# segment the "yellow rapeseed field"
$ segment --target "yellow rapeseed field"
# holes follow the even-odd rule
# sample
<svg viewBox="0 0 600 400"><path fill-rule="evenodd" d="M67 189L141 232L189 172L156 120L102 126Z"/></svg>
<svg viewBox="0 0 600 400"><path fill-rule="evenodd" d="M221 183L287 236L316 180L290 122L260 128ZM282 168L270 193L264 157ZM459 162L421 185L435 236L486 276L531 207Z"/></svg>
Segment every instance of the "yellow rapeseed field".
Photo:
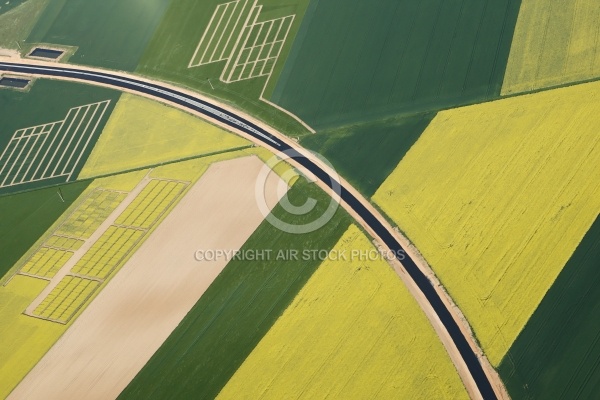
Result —
<svg viewBox="0 0 600 400"><path fill-rule="evenodd" d="M592 78L600 75L600 42L598 38L598 19L600 15L600 2L596 0L523 0L517 22L502 90L503 95Z"/></svg>
<svg viewBox="0 0 600 400"><path fill-rule="evenodd" d="M492 363L497 365L542 299L600 211L600 83L596 82L442 112L438 115L372 198L399 226L423 254L466 316Z"/></svg>
<svg viewBox="0 0 600 400"><path fill-rule="evenodd" d="M379 398L383 399L444 398L450 399L467 398L467 394L450 359L426 317L392 269L383 260L361 261L359 257L352 257L351 251L375 251L374 247L358 228L351 226L333 249L332 254L346 252L347 261L335 260L339 256L325 261L302 289L289 307L244 362L219 395L218 399L317 399L328 398L351 399Z"/></svg>
<svg viewBox="0 0 600 400"><path fill-rule="evenodd" d="M43 289L48 282L42 280L16 274L6 286L0 286L0 399L4 399L35 365L58 339L66 329L66 325L59 324L35 318L22 314L26 308Z"/></svg>
<svg viewBox="0 0 600 400"><path fill-rule="evenodd" d="M100 284L99 282L92 280L66 275L58 284L38 306L32 314L64 323L68 322L77 312L80 308L84 306L87 299L90 297Z"/></svg>
<svg viewBox="0 0 600 400"><path fill-rule="evenodd" d="M98 287L91 286L84 288L81 296L77 297L78 292L77 287L61 292L63 285L54 291L41 306L59 299L76 300L61 315L55 316L57 308L52 303L44 312L40 306L36 311L38 314L67 322L65 325L24 315L23 312L43 290L48 281L17 274L13 276L8 284L0 287L0 399L4 399L45 354L107 283L110 277L117 272L111 268L122 266L126 259L110 258L116 251L135 250L143 241L137 240L142 231L138 231L134 240L119 238L121 246L98 252L94 260L86 262L92 252L102 247L102 243L97 242L72 271L108 279ZM150 170L142 170L98 179L94 180L78 201L49 229L23 258L14 266L13 272L27 264L27 260L38 251L43 244L75 249L79 248L84 241L54 236L55 231L73 225L73 230L67 232L87 237L103 222L124 197L107 199L102 189L128 191L132 190ZM188 180L193 183L201 177L211 163L254 154L267 158L267 152L257 148L252 148L162 166L150 171L153 177ZM149 236L168 213L164 213L148 230L145 237ZM79 278L74 278L67 276L64 280L65 284ZM284 171L286 164L281 164L278 169ZM40 268L50 268L53 266L44 264ZM111 228L111 231L118 230L127 230L123 228ZM160 196L152 199L160 203ZM91 261L102 261L94 266ZM87 222L86 218L93 220L93 224ZM87 296L96 288L91 298ZM86 227L84 236L81 226ZM26 269L25 272L40 272ZM118 266L113 263L119 261ZM73 313L80 305L80 309Z"/></svg>
<svg viewBox="0 0 600 400"><path fill-rule="evenodd" d="M152 170L151 176L155 178L177 179L190 181L194 182L200 178L205 171L209 168L211 164L240 157L255 155L266 163L274 157L272 153L261 147L250 148L213 155L176 163L169 164L158 167ZM291 188L296 179L293 167L285 162L280 162L276 164L274 162L272 170L288 183Z"/></svg>
<svg viewBox="0 0 600 400"><path fill-rule="evenodd" d="M88 178L156 164L248 145L248 141L233 134L228 133L195 117L178 110L147 99L129 94L123 94L111 116L98 141L79 176L80 179Z"/></svg>

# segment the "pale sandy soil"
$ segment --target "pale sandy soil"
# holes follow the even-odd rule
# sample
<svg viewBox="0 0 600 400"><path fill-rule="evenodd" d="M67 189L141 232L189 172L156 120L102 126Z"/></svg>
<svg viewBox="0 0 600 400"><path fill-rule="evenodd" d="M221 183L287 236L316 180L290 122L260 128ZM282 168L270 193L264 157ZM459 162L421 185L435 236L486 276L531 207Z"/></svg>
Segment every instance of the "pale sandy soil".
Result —
<svg viewBox="0 0 600 400"><path fill-rule="evenodd" d="M142 180L127 196L111 214L104 221L89 238L84 240L84 244L77 250L73 254L64 266L57 272L44 289L25 310L25 314L33 316L37 308L44 299L52 292L65 276L71 274L71 270L92 247L98 240L115 222L119 216L135 199L148 184L151 180L148 174Z"/></svg>
<svg viewBox="0 0 600 400"><path fill-rule="evenodd" d="M15 50L4 48L0 47L0 57L6 57L15 58L19 58L20 56L19 52Z"/></svg>
<svg viewBox="0 0 600 400"><path fill-rule="evenodd" d="M69 329L10 395L8 399L62 399L109 399L116 398L175 328L226 265L225 259L212 262L197 262L193 256L198 249L239 249L263 220L255 201L255 181L263 164L255 155L213 164L202 177ZM272 195L268 202L272 208L277 202L276 189L280 178L270 173L266 191Z"/></svg>

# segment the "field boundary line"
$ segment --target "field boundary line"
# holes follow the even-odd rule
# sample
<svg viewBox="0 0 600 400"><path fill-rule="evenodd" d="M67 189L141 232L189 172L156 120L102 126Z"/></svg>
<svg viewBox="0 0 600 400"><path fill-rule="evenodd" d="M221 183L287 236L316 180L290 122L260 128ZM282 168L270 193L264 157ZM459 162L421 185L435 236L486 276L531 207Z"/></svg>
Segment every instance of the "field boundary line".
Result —
<svg viewBox="0 0 600 400"><path fill-rule="evenodd" d="M65 119L57 132L53 137L51 142L44 155L40 161L43 162L46 158L60 133L65 126L65 124L74 110L76 110L66 129L65 133L68 133L71 129L75 120L79 114L82 107L77 107L69 110ZM64 140L64 136L59 140L59 144L54 152L50 157L50 160L52 160L60 148L60 146ZM51 164L48 163L42 172L41 176L44 176L48 169ZM37 175L38 170L37 169L33 176ZM40 163L40 167L44 164Z"/></svg>
<svg viewBox="0 0 600 400"><path fill-rule="evenodd" d="M47 135L47 133L45 132L41 132L37 134L33 133L31 135L27 136L27 141L24 147L27 147L27 145L32 137L35 137L33 144L30 146L25 158L27 160L31 154L31 153L36 146L39 140L41 135ZM25 165L26 164L21 164L21 165L15 174L10 184L13 185L18 176ZM33 163L30 163L30 164L25 173L23 177L24 179L26 175L30 168ZM36 155L37 155L39 151L39 147L37 153L36 151Z"/></svg>
<svg viewBox="0 0 600 400"><path fill-rule="evenodd" d="M227 41L224 46L220 56L219 58L221 61L227 59L223 57L225 57L225 53L227 50L231 41L231 39L234 35L233 34L239 23L243 15L245 10L248 3L248 0L244 0L244 3L236 20L232 28L232 32L231 33L228 37ZM235 46L231 51L233 52L235 50Z"/></svg>
<svg viewBox="0 0 600 400"><path fill-rule="evenodd" d="M248 0L235 0L229 2L217 4L217 5L208 23L189 63L188 68L196 67L226 60L231 56L226 55L230 43L248 3ZM215 27L213 23L223 7L224 9L220 16L219 20ZM214 48L207 60L206 56L208 51L214 44ZM218 39L215 43L213 39L220 29L221 31ZM210 28L214 28L210 37L207 42L206 40L209 34ZM227 37L224 46L220 48L222 42L227 34ZM227 20L224 25L220 24L225 16ZM235 22L231 25L232 19L237 15ZM198 58L198 55L204 45L204 50ZM228 10L233 3L234 5L232 10ZM238 8L242 4L241 9Z"/></svg>
<svg viewBox="0 0 600 400"><path fill-rule="evenodd" d="M69 302L65 309L61 312L60 317L65 317L60 319L48 317L42 315L52 304L53 298L39 314L27 314L32 317L48 321L65 325L83 308L88 301L101 286L102 282L95 279L90 279L90 277L73 275L74 274L68 274L62 279L72 278L81 280L75 286L68 289L69 285L73 280L65 285L60 291L55 298L59 297L64 291L69 290L66 297L64 298L62 302L55 306L56 308L50 312L52 314L67 302ZM73 290L78 288L83 281L88 281L82 291L69 301L68 300L70 296L74 293ZM80 304L72 310L69 315L64 315L67 311L76 301ZM91 283L94 285L87 295L81 296Z"/></svg>
<svg viewBox="0 0 600 400"><path fill-rule="evenodd" d="M475 40L472 48L473 50L470 55L466 73L463 82L461 93L465 92L467 86L467 82L471 74L473 66L473 61L475 58L475 50L479 41L481 37L481 32L486 13L487 13L490 1L484 1L483 9L481 14L480 21L477 28L477 32L475 36Z"/></svg>
<svg viewBox="0 0 600 400"><path fill-rule="evenodd" d="M55 174L57 169L73 140L75 135L80 129L84 121L88 115L92 106L84 106L85 110L78 123L73 134L69 135L69 139L66 145L66 147L61 154L60 157L52 170L51 175ZM59 149L67 137L66 133L61 140L59 144ZM53 161L57 157L58 147L52 158ZM50 164L46 167L46 168L50 168ZM73 125L71 124L69 128ZM93 114L92 117L93 119ZM67 132L68 134L68 129Z"/></svg>
<svg viewBox="0 0 600 400"><path fill-rule="evenodd" d="M219 80L225 83L230 83L245 79L231 80L234 74L251 33L253 25L256 25L259 15L262 10L262 6L258 4L258 0L254 0L250 5L249 11L247 10L248 0L245 0L236 21L231 28L231 32L218 59L209 62L203 63L198 58L198 52L206 39L209 30L212 26L216 13L216 8L204 31L188 65L188 68L194 68L214 62L226 61L220 76ZM254 78L266 76L265 84L263 86L258 99L291 117L311 133L317 133L314 129L304 121L297 115L265 98L264 95L274 70L288 38L295 20L296 15L293 14L260 22L257 22L260 24L271 22L271 29L277 21L281 21L277 30L278 31L272 42L263 46L270 46L267 56L264 60L264 64L260 68L260 74ZM246 18L239 29L239 32L231 49L230 54L225 57L231 39L236 31L244 13L247 13ZM288 26L287 30L283 39L278 40L279 34L287 18L292 18ZM281 44L276 55L272 56L271 54L275 44L281 42ZM264 73L268 63L272 58L273 62L268 73ZM258 61L254 65L253 71L257 67ZM235 15L236 8L232 15ZM242 0L237 0L238 4ZM262 47L259 55L262 53ZM265 39L269 38L268 34Z"/></svg>
<svg viewBox="0 0 600 400"><path fill-rule="evenodd" d="M14 132L0 155L0 189L51 179L65 177L67 182L71 178L105 115L111 100L106 100L74 107L68 110L63 120L18 129ZM79 149L79 154L74 164L71 163ZM66 158L66 164L62 164Z"/></svg>
<svg viewBox="0 0 600 400"><path fill-rule="evenodd" d="M235 67L242 54L242 50L238 51L239 42L243 42L241 49L243 49L248 40L249 40L252 27L256 22L263 6L257 6L258 0L255 0L250 9L250 11L234 45L231 56L228 59L220 77L220 80L224 82L229 82L235 70ZM231 61L235 57L236 58L226 79L225 76L230 66ZM253 18L254 18L251 24L248 22ZM237 52L237 56L233 55Z"/></svg>
<svg viewBox="0 0 600 400"><path fill-rule="evenodd" d="M209 60L212 60L217 61L214 57L215 55L227 28L235 12L236 6L240 3L236 2L235 1L235 5L231 11L223 28L218 40L217 41L211 54ZM230 6L231 2L227 4L227 5L220 20L220 22L222 21ZM219 23L218 28L222 25ZM208 46L205 51L205 53L208 49Z"/></svg>
<svg viewBox="0 0 600 400"><path fill-rule="evenodd" d="M55 128L59 123L56 122L51 124L52 126L48 132L47 131L45 135L42 142L38 148L33 158L34 161L37 159L48 138L50 134ZM22 183L29 173L34 163L35 162L32 162L27 169L23 177L24 179L20 182ZM32 177L32 179L35 175L35 173Z"/></svg>
<svg viewBox="0 0 600 400"><path fill-rule="evenodd" d="M74 167L69 174L67 179L71 178L74 171L90 142L107 110L110 103L107 99L106 101L98 103L98 107L104 104L100 117L98 118L94 127L91 132L90 132L82 150L74 163ZM63 173L64 173L74 154L82 139L85 134L85 132L80 138L78 142L67 163L63 169ZM88 122L88 126L91 121Z"/></svg>
<svg viewBox="0 0 600 400"><path fill-rule="evenodd" d="M25 314L30 316L37 317L34 312L37 307L50 293L64 277L71 274L71 270L97 241L113 224L120 215L135 199L141 192L151 181L150 172L145 176L127 196L111 213L85 242L79 249L75 251L73 255L68 261L54 276L46 287L30 304L25 310Z"/></svg>

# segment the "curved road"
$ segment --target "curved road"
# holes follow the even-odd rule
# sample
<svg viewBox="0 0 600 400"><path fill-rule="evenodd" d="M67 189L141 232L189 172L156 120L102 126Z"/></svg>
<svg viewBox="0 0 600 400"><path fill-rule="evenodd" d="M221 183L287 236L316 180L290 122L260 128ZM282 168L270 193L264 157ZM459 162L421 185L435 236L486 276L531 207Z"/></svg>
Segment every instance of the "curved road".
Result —
<svg viewBox="0 0 600 400"><path fill-rule="evenodd" d="M390 250L406 256L401 263L409 275L431 306L450 336L468 369L483 399L498 399L477 357L457 323L431 282L392 234L361 201L314 162L286 143L250 121L218 106L183 92L161 85L106 72L95 72L77 68L54 67L7 62L0 62L0 71L51 77L69 78L97 83L144 94L178 104L188 109L205 115L237 130L241 130L259 140L276 152L284 152L298 163L310 171L321 181L331 189L340 191L340 198L355 211L379 237Z"/></svg>

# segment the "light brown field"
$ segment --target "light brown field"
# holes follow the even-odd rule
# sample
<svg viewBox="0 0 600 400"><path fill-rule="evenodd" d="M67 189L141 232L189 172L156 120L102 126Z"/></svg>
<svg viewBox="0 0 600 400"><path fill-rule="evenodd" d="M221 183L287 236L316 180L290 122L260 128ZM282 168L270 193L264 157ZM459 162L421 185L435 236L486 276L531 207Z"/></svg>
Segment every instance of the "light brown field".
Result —
<svg viewBox="0 0 600 400"><path fill-rule="evenodd" d="M255 156L215 163L208 170L70 328L10 395L9 399L115 399L175 328L225 266L225 259L209 262L198 262L193 258L197 249L239 249L263 220L255 201L255 182L263 163ZM277 203L276 188L280 179L271 173L267 182L268 203L271 208Z"/></svg>

